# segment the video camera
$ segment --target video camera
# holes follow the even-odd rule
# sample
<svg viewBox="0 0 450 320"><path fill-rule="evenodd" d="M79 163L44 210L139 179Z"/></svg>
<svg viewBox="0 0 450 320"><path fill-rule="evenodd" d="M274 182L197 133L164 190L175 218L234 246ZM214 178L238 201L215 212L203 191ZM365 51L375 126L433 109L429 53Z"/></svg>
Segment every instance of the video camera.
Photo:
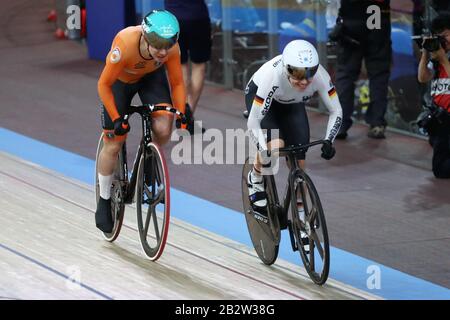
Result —
<svg viewBox="0 0 450 320"><path fill-rule="evenodd" d="M423 48L429 52L433 52L437 51L441 48L439 47L445 48L446 44L446 42L445 38L439 35L418 35L420 36L416 36L410 37L415 40L416 40L420 39L420 43L417 44L421 47L423 42ZM422 41L425 39L425 42Z"/></svg>
<svg viewBox="0 0 450 320"><path fill-rule="evenodd" d="M417 122L418 127L422 129L425 132L429 134L440 127L444 126L448 126L450 123L450 114L444 109L440 107L434 103L431 104L433 105L425 107L425 111L423 113L419 118Z"/></svg>
<svg viewBox="0 0 450 320"><path fill-rule="evenodd" d="M360 46L361 43L357 40L353 38L346 34L344 26L342 17L338 17L335 27L333 28L329 34L329 40L333 42L339 42L342 44L353 46Z"/></svg>
<svg viewBox="0 0 450 320"><path fill-rule="evenodd" d="M438 51L441 47L444 48L446 47L446 39L439 35L434 35L430 37L425 39L425 41L423 44L423 48L429 52L433 52Z"/></svg>

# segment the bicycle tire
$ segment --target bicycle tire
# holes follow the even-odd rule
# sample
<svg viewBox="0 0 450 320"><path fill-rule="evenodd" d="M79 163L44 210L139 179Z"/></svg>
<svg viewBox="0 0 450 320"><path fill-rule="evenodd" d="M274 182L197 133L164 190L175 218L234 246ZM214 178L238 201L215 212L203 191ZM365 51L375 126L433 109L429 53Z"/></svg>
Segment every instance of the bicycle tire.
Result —
<svg viewBox="0 0 450 320"><path fill-rule="evenodd" d="M111 206L112 212L111 212L114 224L113 228L111 233L102 232L103 238L109 242L112 242L116 240L120 233L123 222L125 208L124 199L124 187L123 187L126 183L128 177L125 177L123 171L123 157L122 152L119 152L118 158L113 174L113 180L111 186ZM102 133L98 142L95 165L95 196L96 204L97 206L100 195L99 189L98 172L98 159L100 152L103 147L103 133Z"/></svg>
<svg viewBox="0 0 450 320"><path fill-rule="evenodd" d="M170 185L167 165L163 154L159 146L154 143L150 143L145 151L141 156L138 168L136 190L137 224L141 247L145 256L152 261L156 261L162 254L166 244L170 220ZM151 220L153 221L153 230L149 228ZM151 165L148 165L148 161L151 161ZM149 230L154 232L149 234Z"/></svg>
<svg viewBox="0 0 450 320"><path fill-rule="evenodd" d="M243 167L241 184L242 188L243 212L246 220L249 233L253 246L258 256L263 263L267 265L270 265L274 263L278 257L279 245L281 235L279 225L276 227L278 220L268 219L268 224L260 220L256 219L250 203L247 182L247 175L253 165L249 163L249 159L247 158ZM272 222L277 230L276 234L274 235ZM270 217L274 216L269 212ZM268 198L268 208L270 202ZM275 215L274 219L279 219Z"/></svg>
<svg viewBox="0 0 450 320"><path fill-rule="evenodd" d="M297 170L293 176L291 191L291 202L292 222L290 231L293 232L296 243L301 259L306 270L313 282L319 285L323 285L326 281L328 277L330 264L330 260L329 241L325 217L318 193L310 177L303 170ZM303 205L305 210L305 222L301 221L298 211L297 204L297 190L298 186L303 186L301 193ZM300 231L304 232L308 235L309 243L309 254L302 242L301 238ZM316 267L321 265L321 271L317 272ZM322 258L321 263L318 263L318 257Z"/></svg>

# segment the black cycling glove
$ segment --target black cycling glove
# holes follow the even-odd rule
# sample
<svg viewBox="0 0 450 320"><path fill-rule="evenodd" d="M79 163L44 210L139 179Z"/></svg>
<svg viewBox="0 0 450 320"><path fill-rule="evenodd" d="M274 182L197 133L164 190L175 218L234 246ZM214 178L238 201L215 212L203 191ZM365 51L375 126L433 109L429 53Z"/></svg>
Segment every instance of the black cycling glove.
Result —
<svg viewBox="0 0 450 320"><path fill-rule="evenodd" d="M186 103L185 112L186 121L187 125L187 127L188 129L190 125L193 126L193 117L190 105ZM180 129L182 124L180 118L179 118L177 119L176 120L176 128L179 129Z"/></svg>
<svg viewBox="0 0 450 320"><path fill-rule="evenodd" d="M121 117L114 121L114 134L117 136L122 136L129 132L130 131L130 127L127 121L126 121Z"/></svg>
<svg viewBox="0 0 450 320"><path fill-rule="evenodd" d="M331 142L332 141L326 140L325 141L321 149L322 152L321 157L327 160L329 160L335 156L336 151Z"/></svg>

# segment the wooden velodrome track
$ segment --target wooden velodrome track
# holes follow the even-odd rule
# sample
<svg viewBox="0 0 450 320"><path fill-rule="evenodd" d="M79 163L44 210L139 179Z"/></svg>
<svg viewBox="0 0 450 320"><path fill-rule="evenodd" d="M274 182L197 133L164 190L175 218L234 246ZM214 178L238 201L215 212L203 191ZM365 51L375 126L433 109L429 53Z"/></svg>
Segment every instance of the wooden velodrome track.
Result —
<svg viewBox="0 0 450 320"><path fill-rule="evenodd" d="M0 176L1 207L0 262L0 297L11 299L263 299L366 299L375 297L331 280L323 287L315 286L302 269L295 265L279 260L275 266L267 267L259 263L254 252L248 247L198 228L172 217L168 245L158 263L145 260L140 250L135 218L135 208L127 207L124 226L118 239L112 244L104 241L93 224L94 202L92 186L83 184L46 169L5 154L0 154L1 165Z"/></svg>

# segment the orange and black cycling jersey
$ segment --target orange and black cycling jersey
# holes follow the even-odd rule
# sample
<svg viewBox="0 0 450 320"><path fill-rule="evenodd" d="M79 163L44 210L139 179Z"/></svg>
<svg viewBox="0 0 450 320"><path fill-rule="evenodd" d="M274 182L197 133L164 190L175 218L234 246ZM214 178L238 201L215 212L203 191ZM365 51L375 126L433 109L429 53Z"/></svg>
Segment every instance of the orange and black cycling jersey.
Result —
<svg viewBox="0 0 450 320"><path fill-rule="evenodd" d="M125 83L134 83L138 81L147 74L152 72L159 68L163 65L167 65L167 72L170 85L172 100L175 108L183 113L185 112L186 94L183 79L180 58L180 51L178 43L169 50L168 55L163 63L158 62L153 59L146 59L141 55L140 50L141 26L135 26L126 28L119 32L114 39L110 51L107 56L106 60L106 64L98 82L98 91L100 98L112 120L118 119L119 115L112 90L112 85L118 80Z"/></svg>

